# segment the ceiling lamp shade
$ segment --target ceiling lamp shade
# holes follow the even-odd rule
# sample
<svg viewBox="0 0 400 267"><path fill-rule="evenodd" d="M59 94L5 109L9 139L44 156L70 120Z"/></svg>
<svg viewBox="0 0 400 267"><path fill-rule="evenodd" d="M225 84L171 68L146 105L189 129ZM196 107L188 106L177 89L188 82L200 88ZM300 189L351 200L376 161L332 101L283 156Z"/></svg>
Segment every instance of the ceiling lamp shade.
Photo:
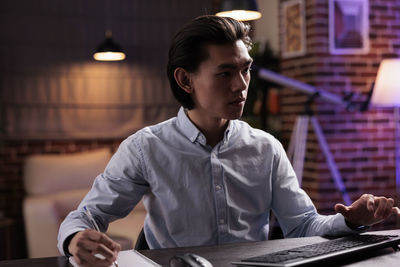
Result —
<svg viewBox="0 0 400 267"><path fill-rule="evenodd" d="M394 58L392 59L384 59L380 64L372 95L371 102L372 106L383 107L400 107L400 58Z"/></svg>
<svg viewBox="0 0 400 267"><path fill-rule="evenodd" d="M94 59L100 61L120 61L125 59L126 57L125 53L122 50L120 46L115 43L112 39L112 35L111 31L107 31L106 34L106 38L104 42L99 45L95 52L93 56Z"/></svg>
<svg viewBox="0 0 400 267"><path fill-rule="evenodd" d="M217 16L228 17L234 18L239 21L246 21L255 20L261 18L262 14L259 12L256 0L222 0L220 12L216 13Z"/></svg>

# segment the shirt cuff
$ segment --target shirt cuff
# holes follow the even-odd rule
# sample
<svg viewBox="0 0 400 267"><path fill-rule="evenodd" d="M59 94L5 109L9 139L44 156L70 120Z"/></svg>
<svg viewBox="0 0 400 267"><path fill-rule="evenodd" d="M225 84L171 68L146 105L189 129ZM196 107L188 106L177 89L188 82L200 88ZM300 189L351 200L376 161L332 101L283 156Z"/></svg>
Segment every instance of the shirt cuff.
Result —
<svg viewBox="0 0 400 267"><path fill-rule="evenodd" d="M68 247L69 247L70 242L72 239L78 232L76 232L70 235L65 239L63 243L63 247L64 255L68 257L72 256L72 255L69 251Z"/></svg>
<svg viewBox="0 0 400 267"><path fill-rule="evenodd" d="M370 228L369 226L361 225L355 225L349 222L345 219L345 222L347 226L348 227L352 230L358 232L364 232Z"/></svg>

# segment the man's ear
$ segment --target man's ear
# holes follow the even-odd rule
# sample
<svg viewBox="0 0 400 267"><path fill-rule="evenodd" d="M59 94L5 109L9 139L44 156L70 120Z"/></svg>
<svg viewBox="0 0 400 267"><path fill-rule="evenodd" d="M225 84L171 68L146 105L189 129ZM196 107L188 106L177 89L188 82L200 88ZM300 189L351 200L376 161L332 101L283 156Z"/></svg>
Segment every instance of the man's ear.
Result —
<svg viewBox="0 0 400 267"><path fill-rule="evenodd" d="M190 73L184 69L180 67L179 67L175 69L174 73L174 77L178 85L186 92L190 94L191 92L192 94L193 89L191 85Z"/></svg>

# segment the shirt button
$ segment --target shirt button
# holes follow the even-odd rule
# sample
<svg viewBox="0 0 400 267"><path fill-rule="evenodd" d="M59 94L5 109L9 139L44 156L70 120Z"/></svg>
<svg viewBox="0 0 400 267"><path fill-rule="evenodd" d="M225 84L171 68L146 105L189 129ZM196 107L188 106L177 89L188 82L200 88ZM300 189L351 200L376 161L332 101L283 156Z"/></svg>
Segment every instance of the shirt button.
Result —
<svg viewBox="0 0 400 267"><path fill-rule="evenodd" d="M216 185L215 188L217 191L221 190L223 188L219 185Z"/></svg>

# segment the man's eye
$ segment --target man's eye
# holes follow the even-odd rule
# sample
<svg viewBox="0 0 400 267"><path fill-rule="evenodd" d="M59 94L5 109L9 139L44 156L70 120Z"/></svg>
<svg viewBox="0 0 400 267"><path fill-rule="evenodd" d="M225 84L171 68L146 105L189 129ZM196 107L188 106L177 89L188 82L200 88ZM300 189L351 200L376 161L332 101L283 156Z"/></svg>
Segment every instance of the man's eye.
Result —
<svg viewBox="0 0 400 267"><path fill-rule="evenodd" d="M227 77L231 74L228 72L222 72L218 74L220 75L219 76L223 77Z"/></svg>
<svg viewBox="0 0 400 267"><path fill-rule="evenodd" d="M247 67L249 68L244 69L243 73L248 73L252 70L251 67Z"/></svg>

